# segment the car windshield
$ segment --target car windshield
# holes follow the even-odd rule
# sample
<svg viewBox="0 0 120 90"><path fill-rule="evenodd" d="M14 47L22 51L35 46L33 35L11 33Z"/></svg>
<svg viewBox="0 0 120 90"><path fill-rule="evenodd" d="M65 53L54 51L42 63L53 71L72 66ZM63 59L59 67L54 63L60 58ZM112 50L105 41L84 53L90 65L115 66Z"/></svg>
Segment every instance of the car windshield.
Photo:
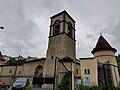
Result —
<svg viewBox="0 0 120 90"><path fill-rule="evenodd" d="M19 81L16 81L16 83L26 83L26 81L21 81L23 80Z"/></svg>

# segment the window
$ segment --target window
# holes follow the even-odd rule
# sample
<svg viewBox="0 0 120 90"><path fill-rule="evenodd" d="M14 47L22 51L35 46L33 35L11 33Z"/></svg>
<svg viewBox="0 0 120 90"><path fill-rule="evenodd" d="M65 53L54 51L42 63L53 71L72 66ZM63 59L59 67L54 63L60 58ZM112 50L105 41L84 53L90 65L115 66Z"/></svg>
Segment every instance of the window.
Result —
<svg viewBox="0 0 120 90"><path fill-rule="evenodd" d="M12 73L12 70L10 68L9 73Z"/></svg>
<svg viewBox="0 0 120 90"><path fill-rule="evenodd" d="M19 71L19 74L21 74L21 71Z"/></svg>
<svg viewBox="0 0 120 90"><path fill-rule="evenodd" d="M90 73L90 69L87 69L88 73L89 75Z"/></svg>
<svg viewBox="0 0 120 90"><path fill-rule="evenodd" d="M84 68L84 73L87 74L86 68L85 70Z"/></svg>
<svg viewBox="0 0 120 90"><path fill-rule="evenodd" d="M72 25L69 21L68 26L68 34L71 38L72 36Z"/></svg>
<svg viewBox="0 0 120 90"><path fill-rule="evenodd" d="M90 69L84 69L84 73L86 74L90 74Z"/></svg>
<svg viewBox="0 0 120 90"><path fill-rule="evenodd" d="M78 75L78 69L77 67L76 72Z"/></svg>
<svg viewBox="0 0 120 90"><path fill-rule="evenodd" d="M51 56L51 59L53 59L53 56Z"/></svg>
<svg viewBox="0 0 120 90"><path fill-rule="evenodd" d="M54 29L53 31L53 35L59 34L60 30L60 20L56 20L54 24L53 30Z"/></svg>

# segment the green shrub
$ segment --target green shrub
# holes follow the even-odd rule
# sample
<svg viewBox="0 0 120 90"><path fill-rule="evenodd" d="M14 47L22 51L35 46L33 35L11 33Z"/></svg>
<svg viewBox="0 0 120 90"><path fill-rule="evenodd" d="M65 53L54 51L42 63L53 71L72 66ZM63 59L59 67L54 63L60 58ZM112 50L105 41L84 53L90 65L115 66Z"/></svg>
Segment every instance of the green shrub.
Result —
<svg viewBox="0 0 120 90"><path fill-rule="evenodd" d="M70 90L70 80L71 72L66 72L62 80L61 81L61 82L58 87L60 90Z"/></svg>
<svg viewBox="0 0 120 90"><path fill-rule="evenodd" d="M27 86L22 90L32 90L32 87L31 86Z"/></svg>
<svg viewBox="0 0 120 90"><path fill-rule="evenodd" d="M76 90L106 90L104 86L99 86L101 85L97 86L92 86L90 87L82 85L77 85L75 89ZM113 86L107 87L107 90L120 90L120 85L117 87Z"/></svg>

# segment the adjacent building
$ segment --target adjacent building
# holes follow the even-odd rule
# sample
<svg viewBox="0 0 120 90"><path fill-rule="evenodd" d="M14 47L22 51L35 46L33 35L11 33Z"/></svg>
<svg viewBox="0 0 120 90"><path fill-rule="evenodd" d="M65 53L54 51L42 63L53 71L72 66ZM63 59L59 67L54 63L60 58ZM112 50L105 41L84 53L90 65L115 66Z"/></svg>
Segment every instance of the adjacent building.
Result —
<svg viewBox="0 0 120 90"><path fill-rule="evenodd" d="M115 48L111 47L109 43L105 40L105 38L101 35L99 38L95 48L90 52L93 54L93 57L87 58L80 58L81 70L81 76L84 84L87 85L98 85L107 84L109 86L118 86L119 84L119 75L118 70L116 66L117 66L116 58L115 54L117 50Z"/></svg>

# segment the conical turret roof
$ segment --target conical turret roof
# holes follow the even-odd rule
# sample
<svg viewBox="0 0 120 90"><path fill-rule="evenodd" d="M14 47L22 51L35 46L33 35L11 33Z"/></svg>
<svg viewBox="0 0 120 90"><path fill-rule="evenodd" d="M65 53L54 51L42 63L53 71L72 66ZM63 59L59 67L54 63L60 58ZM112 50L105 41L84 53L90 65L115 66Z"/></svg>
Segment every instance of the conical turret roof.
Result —
<svg viewBox="0 0 120 90"><path fill-rule="evenodd" d="M93 55L96 51L107 50L111 50L115 52L118 51L116 49L110 46L110 45L101 34L100 36L96 45L96 46L91 52Z"/></svg>

